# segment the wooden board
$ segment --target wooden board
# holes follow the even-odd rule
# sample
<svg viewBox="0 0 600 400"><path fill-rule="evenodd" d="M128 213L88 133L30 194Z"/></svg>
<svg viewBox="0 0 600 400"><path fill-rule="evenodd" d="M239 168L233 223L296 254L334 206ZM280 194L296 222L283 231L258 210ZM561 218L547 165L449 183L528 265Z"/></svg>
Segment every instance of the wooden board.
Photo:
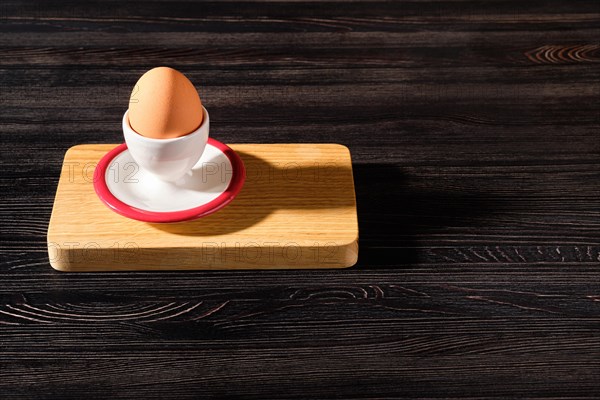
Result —
<svg viewBox="0 0 600 400"><path fill-rule="evenodd" d="M64 271L216 269L336 268L352 266L356 261L358 252L358 228L350 151L345 146L334 144L240 144L231 146L241 157L247 169L247 178L241 193L228 206L214 214L192 221L169 224L152 224L129 219L113 212L100 201L93 188L93 171L100 158L117 145L77 145L68 150L64 160L48 231L48 246L50 263L53 268Z"/></svg>

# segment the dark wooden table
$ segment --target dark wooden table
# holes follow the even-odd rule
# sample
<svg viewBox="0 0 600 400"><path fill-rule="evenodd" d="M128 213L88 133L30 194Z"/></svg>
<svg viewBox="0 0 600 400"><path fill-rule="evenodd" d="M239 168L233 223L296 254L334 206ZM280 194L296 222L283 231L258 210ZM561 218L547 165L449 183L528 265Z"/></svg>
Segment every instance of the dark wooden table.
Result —
<svg viewBox="0 0 600 400"><path fill-rule="evenodd" d="M597 1L416 1L404 2L211 2L46 2L37 5L3 0L0 6L1 261L0 272L0 398L159 398L242 397L258 399L345 398L598 398L600 394L600 12ZM132 85L144 71L159 64L178 68L195 82L212 117L211 135L227 143L338 142L352 149L360 226L359 264L347 270L218 272L57 273L48 266L46 232L64 151L74 144L122 142L120 122Z"/></svg>

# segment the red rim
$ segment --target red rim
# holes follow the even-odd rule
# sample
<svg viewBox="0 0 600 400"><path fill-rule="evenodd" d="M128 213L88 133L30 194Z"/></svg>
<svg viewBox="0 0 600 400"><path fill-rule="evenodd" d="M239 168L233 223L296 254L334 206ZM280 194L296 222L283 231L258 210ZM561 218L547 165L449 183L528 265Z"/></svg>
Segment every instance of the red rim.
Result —
<svg viewBox="0 0 600 400"><path fill-rule="evenodd" d="M232 178L227 188L223 193L213 200L200 206L185 210L170 212L160 212L143 210L129 205L116 198L109 189L105 181L106 171L115 157L127 149L127 145L123 143L107 153L95 168L93 182L95 190L100 199L113 211L126 217L140 221L156 223L177 222L190 220L211 214L221 209L233 200L240 191L244 183L246 175L244 165L240 157L230 148L226 145L210 137L207 144L215 147L224 153L231 163L233 172Z"/></svg>

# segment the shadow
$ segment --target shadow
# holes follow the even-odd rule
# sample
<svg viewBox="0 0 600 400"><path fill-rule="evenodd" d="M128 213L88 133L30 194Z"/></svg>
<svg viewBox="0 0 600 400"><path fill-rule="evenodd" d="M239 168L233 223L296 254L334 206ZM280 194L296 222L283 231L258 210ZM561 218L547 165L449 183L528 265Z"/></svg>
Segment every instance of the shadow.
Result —
<svg viewBox="0 0 600 400"><path fill-rule="evenodd" d="M208 236L223 235L239 231L259 223L274 211L285 209L331 209L349 207L354 204L354 195L352 185L331 185L331 179L352 181L352 173L350 169L341 167L333 163L310 166L301 166L294 162L276 165L250 154L239 151L237 153L244 162L247 176L242 190L230 204L213 214L191 221L167 224L149 224L156 228L170 233L189 236Z"/></svg>
<svg viewBox="0 0 600 400"><path fill-rule="evenodd" d="M356 195L359 230L359 258L354 267L363 269L404 267L427 261L427 245L434 235L443 235L454 229L474 228L483 223L479 217L494 210L492 199L484 193L473 191L452 192L447 189L436 190L434 184L419 177L409 176L396 166L388 164L354 164L352 170L334 165L300 166L294 163L275 165L248 153L238 152L246 167L247 179L241 192L229 205L214 214L191 221L169 224L149 224L156 228L174 234L190 236L218 236L240 231L259 223L277 210L294 209L308 209L313 210L352 207ZM331 185L331 178L354 180L355 197L351 185Z"/></svg>
<svg viewBox="0 0 600 400"><path fill-rule="evenodd" d="M479 217L493 211L493 200L482 192L452 192L427 188L423 186L435 186L421 178L411 178L394 165L384 164L355 164L353 167L356 192L359 227L359 259L354 268L391 268L410 265L425 261L423 252L428 240L435 234L443 234L454 228L467 226L471 229L481 223Z"/></svg>

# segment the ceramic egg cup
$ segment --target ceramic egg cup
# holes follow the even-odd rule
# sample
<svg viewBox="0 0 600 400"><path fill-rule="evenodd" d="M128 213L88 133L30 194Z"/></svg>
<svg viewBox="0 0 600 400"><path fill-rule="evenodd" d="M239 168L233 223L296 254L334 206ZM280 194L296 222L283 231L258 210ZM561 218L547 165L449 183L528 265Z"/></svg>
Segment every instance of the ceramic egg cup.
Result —
<svg viewBox="0 0 600 400"><path fill-rule="evenodd" d="M137 133L130 125L128 116L129 110L125 112L122 121L122 127L126 144L132 157L141 168L155 176L161 180L169 182L175 182L191 171L192 167L196 164L202 155L206 146L209 135L210 120L207 110L202 107L203 117L201 125L194 131L186 135L174 138L162 139L150 138Z"/></svg>
<svg viewBox="0 0 600 400"><path fill-rule="evenodd" d="M96 168L94 178L94 188L100 199L112 210L126 217L142 221L156 223L178 222L194 219L213 213L228 204L241 191L245 178L245 169L242 161L236 153L227 146L209 137L210 118L207 111L203 108L203 121L197 129L189 134L177 138L159 139L144 137L133 130L129 124L128 111L124 114L122 122L125 142L105 155Z"/></svg>

